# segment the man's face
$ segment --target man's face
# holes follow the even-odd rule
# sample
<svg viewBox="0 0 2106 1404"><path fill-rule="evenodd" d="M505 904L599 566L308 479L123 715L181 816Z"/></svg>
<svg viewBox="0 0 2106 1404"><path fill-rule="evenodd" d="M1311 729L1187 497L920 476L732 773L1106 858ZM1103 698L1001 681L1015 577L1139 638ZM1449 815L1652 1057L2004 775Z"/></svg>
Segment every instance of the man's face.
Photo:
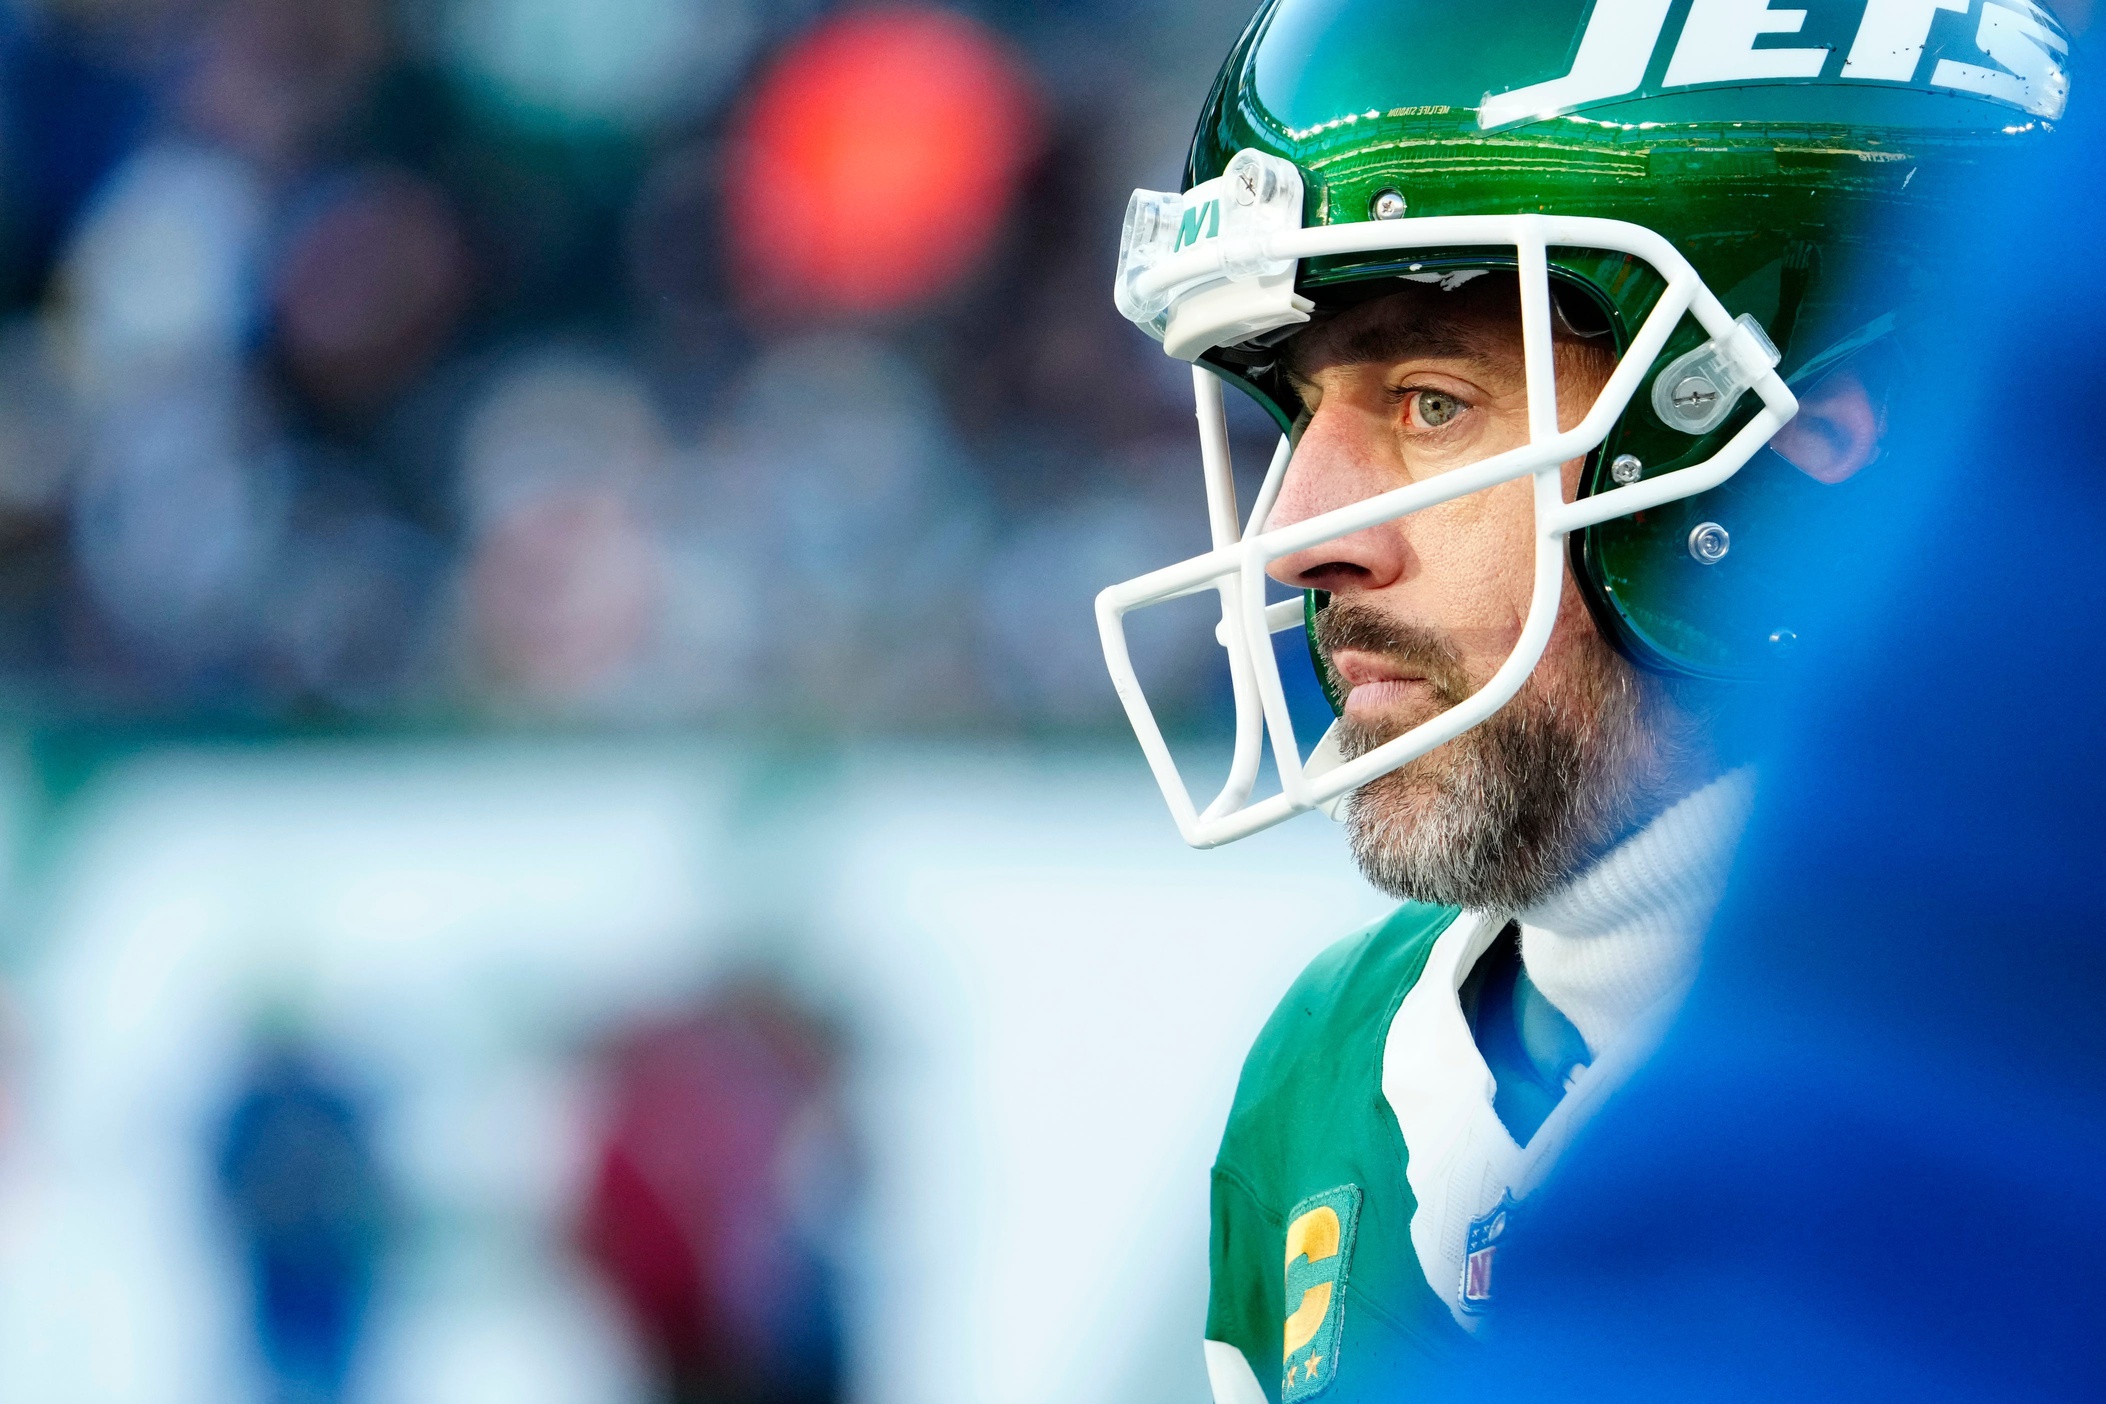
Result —
<svg viewBox="0 0 2106 1404"><path fill-rule="evenodd" d="M1485 723L1355 793L1349 812L1355 851L1370 879L1399 896L1512 911L1543 897L1653 809L1685 762L1691 728L1598 633L1569 575L1548 649L1521 693ZM1527 403L1515 279L1489 273L1450 291L1419 285L1354 309L1300 335L1287 345L1288 366L1307 409L1301 435L1271 525L1282 527L1481 460L1527 442ZM1458 703L1482 687L1515 648L1527 616L1536 566L1532 484L1524 478L1284 557L1271 570L1283 583L1332 593L1318 626L1318 645L1345 696L1343 735L1349 755L1361 754ZM1614 366L1606 336L1592 343L1560 325L1556 359L1561 425L1569 428L1583 417ZM1564 464L1565 498L1574 496L1582 459Z"/></svg>

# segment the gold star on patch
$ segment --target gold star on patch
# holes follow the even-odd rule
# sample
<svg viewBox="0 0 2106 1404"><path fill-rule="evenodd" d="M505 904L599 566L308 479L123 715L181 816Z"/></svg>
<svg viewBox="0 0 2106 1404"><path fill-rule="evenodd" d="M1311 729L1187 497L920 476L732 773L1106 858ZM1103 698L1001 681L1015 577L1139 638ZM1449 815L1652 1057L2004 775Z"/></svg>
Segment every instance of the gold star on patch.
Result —
<svg viewBox="0 0 2106 1404"><path fill-rule="evenodd" d="M1316 1354L1312 1353L1305 1363L1306 1379L1314 1380L1318 1373L1319 1362Z"/></svg>

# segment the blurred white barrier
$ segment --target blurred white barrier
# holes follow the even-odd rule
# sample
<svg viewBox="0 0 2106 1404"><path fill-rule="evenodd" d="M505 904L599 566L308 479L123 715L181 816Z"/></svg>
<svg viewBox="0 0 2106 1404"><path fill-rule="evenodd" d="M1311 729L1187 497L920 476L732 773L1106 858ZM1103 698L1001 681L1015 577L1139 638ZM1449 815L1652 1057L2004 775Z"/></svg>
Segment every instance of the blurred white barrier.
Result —
<svg viewBox="0 0 2106 1404"><path fill-rule="evenodd" d="M609 1404L643 1397L642 1374L603 1294L564 1249L591 1112L577 1054L608 1023L690 997L729 962L765 957L852 1024L860 1051L852 1092L872 1175L850 1306L854 1395L873 1404L1043 1404L1200 1401L1206 1171L1244 1046L1301 963L1382 905L1352 873L1336 830L1314 819L1216 855L1179 845L1132 753L875 750L782 768L709 747L401 744L165 752L109 770L70 817L70 841L35 900L22 1118L0 1174L0 1398L123 1404L199 1404L250 1397L241 1297L213 1219L208 1130L255 1021L278 1013L310 1026L375 1088L387 1160L409 1201L415 1233L376 1320L359 1394L377 1404ZM797 949L760 951L751 933L795 936Z"/></svg>

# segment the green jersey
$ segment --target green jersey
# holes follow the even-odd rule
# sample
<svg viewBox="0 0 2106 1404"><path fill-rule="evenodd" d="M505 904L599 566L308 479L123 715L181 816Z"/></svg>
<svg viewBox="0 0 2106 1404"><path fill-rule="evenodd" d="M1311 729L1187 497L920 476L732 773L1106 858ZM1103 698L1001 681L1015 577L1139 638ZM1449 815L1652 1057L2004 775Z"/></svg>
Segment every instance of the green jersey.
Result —
<svg viewBox="0 0 2106 1404"><path fill-rule="evenodd" d="M1631 1060L1612 1055L1572 1069L1561 1099L1519 1145L1494 1107L1496 1082L1473 1037L1461 994L1475 965L1508 926L1504 917L1408 903L1383 921L1331 947L1304 972L1269 1019L1246 1063L1213 1174L1211 1269L1207 1356L1217 1404L1297 1404L1324 1394L1326 1404L1403 1399L1476 1329L1491 1302L1492 1267L1512 1210L1537 1185L1578 1122L1622 1076Z"/></svg>

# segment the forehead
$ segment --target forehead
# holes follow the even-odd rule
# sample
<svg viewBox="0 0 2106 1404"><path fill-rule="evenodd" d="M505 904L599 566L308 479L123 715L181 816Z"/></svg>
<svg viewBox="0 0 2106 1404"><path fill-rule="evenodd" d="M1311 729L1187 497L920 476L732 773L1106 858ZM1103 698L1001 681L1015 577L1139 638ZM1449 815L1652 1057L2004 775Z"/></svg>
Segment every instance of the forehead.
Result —
<svg viewBox="0 0 2106 1404"><path fill-rule="evenodd" d="M1283 349L1289 373L1302 379L1331 366L1392 362L1408 358L1453 359L1479 363L1520 362L1521 346L1517 284L1513 275L1495 272L1474 276L1449 288L1437 283L1405 283L1396 290L1340 312L1290 338Z"/></svg>

